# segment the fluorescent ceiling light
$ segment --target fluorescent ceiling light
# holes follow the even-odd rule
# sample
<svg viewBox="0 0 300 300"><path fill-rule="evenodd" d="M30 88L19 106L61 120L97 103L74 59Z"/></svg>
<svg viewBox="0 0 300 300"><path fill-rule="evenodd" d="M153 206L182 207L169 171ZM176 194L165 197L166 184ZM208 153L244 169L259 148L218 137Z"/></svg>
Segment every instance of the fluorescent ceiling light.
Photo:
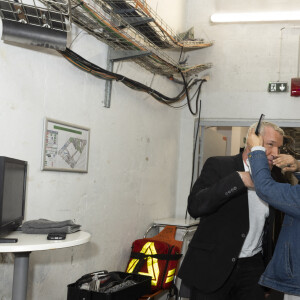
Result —
<svg viewBox="0 0 300 300"><path fill-rule="evenodd" d="M214 23L223 23L246 22L261 22L284 21L299 21L300 19L300 11L283 11L279 12L267 12L245 13L217 13L212 15L210 20Z"/></svg>

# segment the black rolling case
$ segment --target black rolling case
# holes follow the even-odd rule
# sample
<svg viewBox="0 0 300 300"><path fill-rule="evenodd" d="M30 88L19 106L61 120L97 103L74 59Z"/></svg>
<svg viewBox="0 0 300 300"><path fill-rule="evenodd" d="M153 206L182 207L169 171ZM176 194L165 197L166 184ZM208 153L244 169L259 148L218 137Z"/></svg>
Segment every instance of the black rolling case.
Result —
<svg viewBox="0 0 300 300"><path fill-rule="evenodd" d="M90 273L83 276L74 283L68 285L68 291L67 300L138 300L142 296L151 292L151 277L137 274L130 274L123 272L112 272L100 271L98 272ZM97 291L82 289L85 283L86 287L87 286L92 283L94 277L95 275L104 272L104 274L100 276L101 282L100 286Z"/></svg>

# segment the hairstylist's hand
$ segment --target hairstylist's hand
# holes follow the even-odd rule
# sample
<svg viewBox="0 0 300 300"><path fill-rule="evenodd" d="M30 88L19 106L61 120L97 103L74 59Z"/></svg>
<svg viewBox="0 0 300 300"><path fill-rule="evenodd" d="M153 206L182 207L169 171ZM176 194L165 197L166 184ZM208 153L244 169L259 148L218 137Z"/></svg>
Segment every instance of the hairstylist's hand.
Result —
<svg viewBox="0 0 300 300"><path fill-rule="evenodd" d="M274 165L282 169L284 172L289 171L294 172L300 169L300 164L293 156L286 154L279 154L273 161L273 165Z"/></svg>
<svg viewBox="0 0 300 300"><path fill-rule="evenodd" d="M258 137L255 133L255 129L252 129L249 134L247 140L247 147L251 150L252 147L257 146L263 146L263 138L259 135Z"/></svg>

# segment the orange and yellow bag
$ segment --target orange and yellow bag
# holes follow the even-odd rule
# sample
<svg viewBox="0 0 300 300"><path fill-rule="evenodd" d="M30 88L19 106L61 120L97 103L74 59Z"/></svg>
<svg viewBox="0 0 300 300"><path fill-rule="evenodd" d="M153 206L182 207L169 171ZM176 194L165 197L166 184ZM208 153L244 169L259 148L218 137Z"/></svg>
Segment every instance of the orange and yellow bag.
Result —
<svg viewBox="0 0 300 300"><path fill-rule="evenodd" d="M133 273L150 276L152 277L151 288L152 293L162 289L168 289L172 286L174 277L176 273L178 262L182 255L180 252L180 247L177 245L171 244L165 241L159 240L156 240L154 236L153 238L146 238L135 240L132 245L132 249L129 261L126 270L127 273Z"/></svg>

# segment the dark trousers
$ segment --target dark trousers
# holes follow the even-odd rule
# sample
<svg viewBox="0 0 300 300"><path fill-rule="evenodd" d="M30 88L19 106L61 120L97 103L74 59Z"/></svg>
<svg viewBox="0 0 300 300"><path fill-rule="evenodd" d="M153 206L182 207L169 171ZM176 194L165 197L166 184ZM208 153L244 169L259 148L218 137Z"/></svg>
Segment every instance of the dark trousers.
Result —
<svg viewBox="0 0 300 300"><path fill-rule="evenodd" d="M216 291L210 294L203 294L198 290L194 288L191 289L191 295L190 300L264 300L264 290L258 283L260 276L264 270L264 265L261 253L249 258L239 258L231 274L222 287Z"/></svg>

